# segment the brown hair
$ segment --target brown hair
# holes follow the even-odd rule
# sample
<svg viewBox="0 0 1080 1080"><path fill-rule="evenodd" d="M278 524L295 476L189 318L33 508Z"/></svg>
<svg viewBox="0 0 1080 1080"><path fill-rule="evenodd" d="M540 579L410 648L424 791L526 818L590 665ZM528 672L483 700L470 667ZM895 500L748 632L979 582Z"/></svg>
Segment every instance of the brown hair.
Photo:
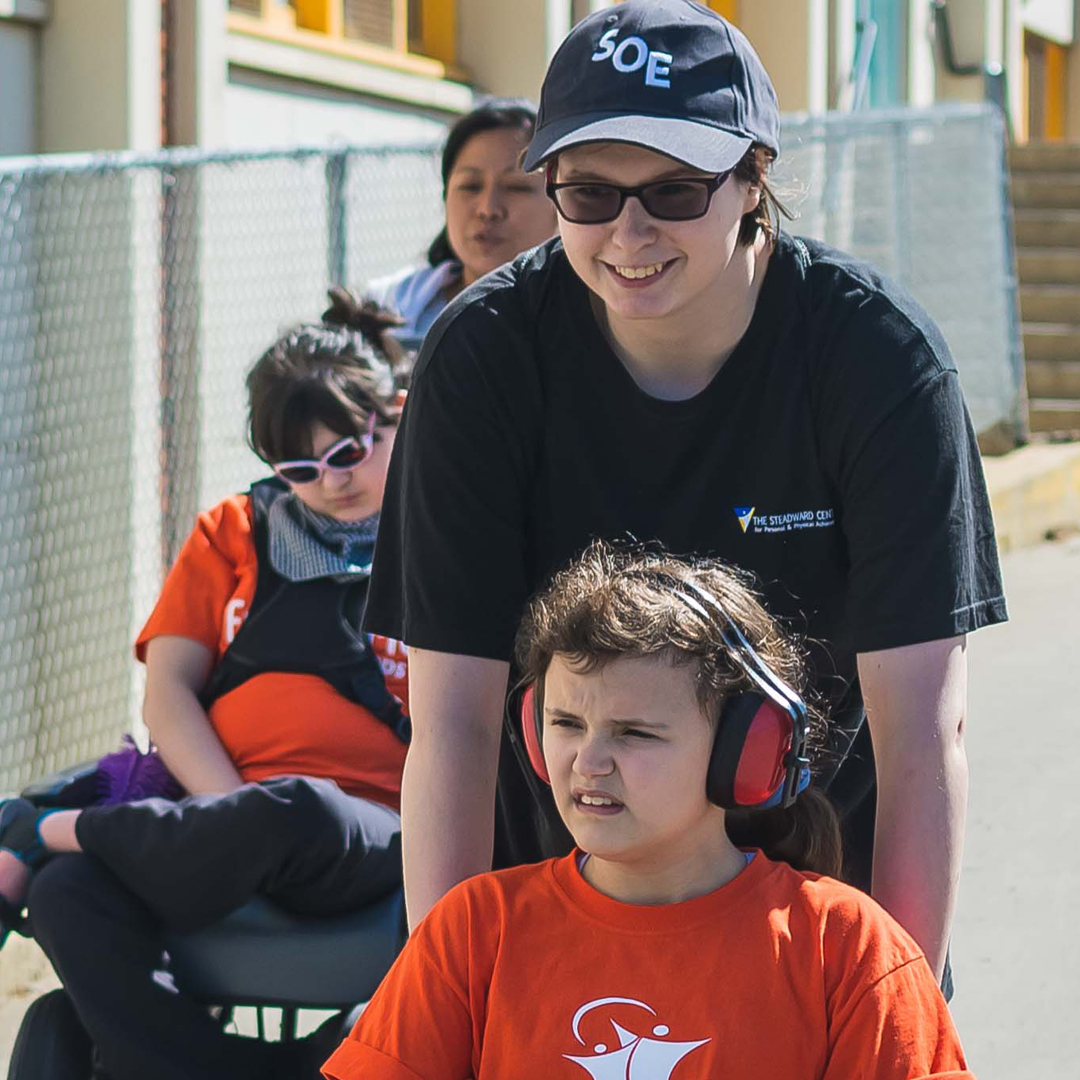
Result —
<svg viewBox="0 0 1080 1080"><path fill-rule="evenodd" d="M580 670L591 671L617 658L659 656L692 670L698 701L705 716L716 716L726 695L757 688L725 643L726 626L718 613L705 617L676 594L677 582L690 582L715 597L764 662L791 687L806 696L806 668L800 646L778 626L751 589L747 575L714 559L684 560L658 551L618 547L597 540L531 600L517 635L517 659L527 680L541 682L555 654L567 657ZM838 818L826 795L810 787L788 808L726 812L726 827L734 844L761 847L770 858L780 859L799 869L839 876L841 866L841 847ZM823 715L810 708L808 739L811 756L820 756L825 744L826 724Z"/></svg>
<svg viewBox="0 0 1080 1080"><path fill-rule="evenodd" d="M760 232L764 232L769 239L773 239L778 231L781 216L791 220L795 216L777 196L766 179L776 156L772 150L761 144L753 144L735 167L734 176L741 182L758 186L761 190L761 197L755 209L744 214L740 226L738 242L745 246L753 245Z"/></svg>
<svg viewBox="0 0 1080 1080"><path fill-rule="evenodd" d="M331 303L319 323L304 323L287 330L256 362L246 378L249 401L248 442L258 456L271 463L310 455L309 436L313 423L320 422L341 435L359 437L367 428L372 412L379 426L395 425L400 410L399 394L407 385L413 357L387 331L402 322L398 317L371 300L359 301L344 288L334 287L329 292Z"/></svg>

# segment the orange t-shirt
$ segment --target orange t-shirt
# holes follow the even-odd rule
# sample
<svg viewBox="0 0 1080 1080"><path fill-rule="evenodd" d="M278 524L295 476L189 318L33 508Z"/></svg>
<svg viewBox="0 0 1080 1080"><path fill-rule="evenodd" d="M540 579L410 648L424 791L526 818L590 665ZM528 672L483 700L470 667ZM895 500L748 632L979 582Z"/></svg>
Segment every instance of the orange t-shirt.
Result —
<svg viewBox="0 0 1080 1080"><path fill-rule="evenodd" d="M474 877L453 889L423 920L350 1034L322 1069L330 1080L798 1080L910 1080L929 1077L973 1080L943 999L923 955L909 936L870 897L831 879L800 873L759 853L738 877L711 894L668 906L634 906L605 897L583 879L574 856Z"/></svg>
<svg viewBox="0 0 1080 1080"><path fill-rule="evenodd" d="M346 791L398 809L406 746L367 709L345 698L321 678L308 674L268 672L256 675L212 703L208 717L244 781L260 781L284 774L332 778ZM167 577L157 603L135 644L137 658L144 661L146 642L157 636L174 635L196 640L211 650L217 663L242 624L256 589L257 565L248 495L235 495L201 514ZM407 654L403 643L376 636L370 641L382 667L387 689L407 706Z"/></svg>

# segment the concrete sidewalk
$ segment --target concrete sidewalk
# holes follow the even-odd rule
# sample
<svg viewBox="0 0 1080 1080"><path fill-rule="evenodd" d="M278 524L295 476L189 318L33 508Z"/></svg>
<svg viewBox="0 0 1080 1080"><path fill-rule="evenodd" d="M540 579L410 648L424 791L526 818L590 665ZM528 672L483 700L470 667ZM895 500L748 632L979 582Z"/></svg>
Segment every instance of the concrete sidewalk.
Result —
<svg viewBox="0 0 1080 1080"><path fill-rule="evenodd" d="M10 1054L23 1014L32 1001L60 984L48 961L34 942L12 934L4 946L0 959L0 1075L6 1076Z"/></svg>
<svg viewBox="0 0 1080 1080"><path fill-rule="evenodd" d="M983 462L994 517L999 549L1003 554L1033 545L1048 539L1058 539L1080 531L1080 442L1056 444L1035 444L1020 448L1000 457L984 457Z"/></svg>
<svg viewBox="0 0 1080 1080"><path fill-rule="evenodd" d="M1080 888L1080 802L1076 794L1075 730L1077 725L1076 674L1080 640L1080 534L1060 542L1038 545L1004 556L1002 563L1011 621L973 634L969 640L969 704L966 740L971 780L964 859L952 943L957 992L951 1008L977 1080L1073 1080L1080 1075L1080 1035L1075 1004L1080 984L1080 936L1076 924L1076 898Z"/></svg>

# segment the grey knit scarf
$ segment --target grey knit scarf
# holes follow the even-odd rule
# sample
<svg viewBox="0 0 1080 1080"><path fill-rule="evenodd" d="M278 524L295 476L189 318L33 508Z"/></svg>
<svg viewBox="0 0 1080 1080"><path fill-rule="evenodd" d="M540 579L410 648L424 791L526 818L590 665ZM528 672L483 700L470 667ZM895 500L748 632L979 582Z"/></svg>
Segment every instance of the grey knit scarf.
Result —
<svg viewBox="0 0 1080 1080"><path fill-rule="evenodd" d="M292 491L273 501L268 516L269 544L268 551L270 564L274 570L288 581L298 582L327 577L343 579L370 572L379 518L379 513L357 522L344 522L312 511Z"/></svg>

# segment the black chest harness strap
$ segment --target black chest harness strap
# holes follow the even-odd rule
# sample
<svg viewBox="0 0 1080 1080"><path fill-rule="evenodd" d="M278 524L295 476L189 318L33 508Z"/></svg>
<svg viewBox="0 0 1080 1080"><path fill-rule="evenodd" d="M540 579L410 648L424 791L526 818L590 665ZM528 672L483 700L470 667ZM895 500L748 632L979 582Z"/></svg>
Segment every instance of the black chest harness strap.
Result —
<svg viewBox="0 0 1080 1080"><path fill-rule="evenodd" d="M364 707L393 730L402 741L408 742L412 729L399 701L387 690L378 658L360 628L368 590L368 574L356 574L356 580L344 581L323 578L291 583L275 571L269 562L269 507L289 490L275 478L256 482L249 491L253 513L253 534L257 559L257 585L246 617L212 674L201 698L204 708L258 674L275 672L317 675L349 700Z"/></svg>

